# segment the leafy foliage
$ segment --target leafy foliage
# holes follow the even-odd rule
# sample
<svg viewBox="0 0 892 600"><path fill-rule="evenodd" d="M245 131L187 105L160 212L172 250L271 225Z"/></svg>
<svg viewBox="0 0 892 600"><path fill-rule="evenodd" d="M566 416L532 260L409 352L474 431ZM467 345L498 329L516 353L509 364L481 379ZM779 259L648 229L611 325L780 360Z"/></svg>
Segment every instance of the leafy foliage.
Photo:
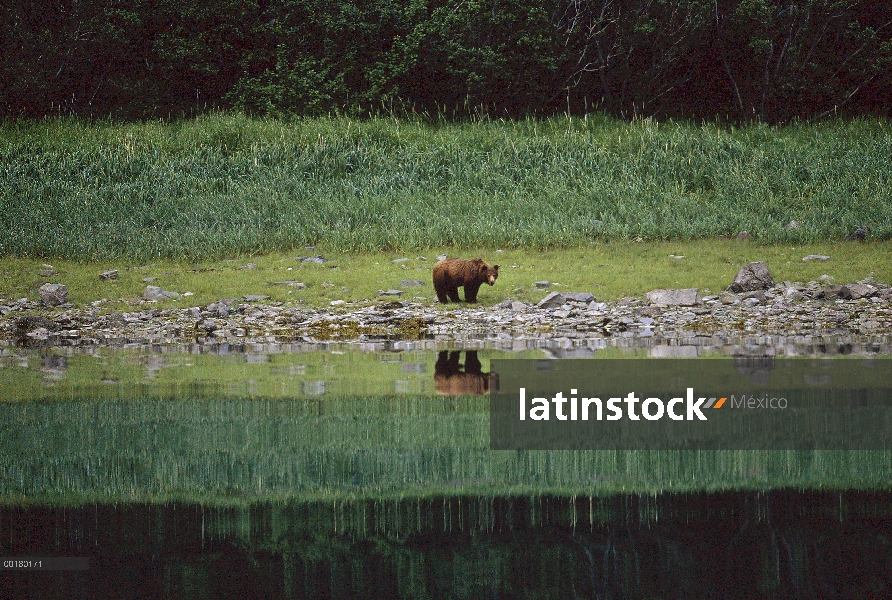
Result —
<svg viewBox="0 0 892 600"><path fill-rule="evenodd" d="M51 114L132 117L192 115L217 107L272 115L311 115L332 112L363 116L391 110L457 116L481 115L518 117L601 110L613 115L779 121L839 114L888 113L892 98L892 19L880 0L544 0L413 0L404 4L389 0L285 0L182 0L102 0L98 2L17 0L0 7L0 116L39 116Z"/></svg>

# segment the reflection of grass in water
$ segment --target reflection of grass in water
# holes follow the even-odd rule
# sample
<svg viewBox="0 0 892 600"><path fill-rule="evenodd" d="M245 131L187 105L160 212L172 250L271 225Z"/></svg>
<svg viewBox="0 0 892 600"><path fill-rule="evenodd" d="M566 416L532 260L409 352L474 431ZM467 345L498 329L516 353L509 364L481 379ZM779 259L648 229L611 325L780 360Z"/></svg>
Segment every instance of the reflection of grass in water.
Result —
<svg viewBox="0 0 892 600"><path fill-rule="evenodd" d="M500 452L489 451L488 397L379 396L298 400L133 400L128 402L84 401L0 405L0 428L5 432L0 445L4 502L50 500L67 504L85 501L161 501L172 500L243 503L256 499L308 499L482 494L495 495L528 494L572 495L791 488L888 489L892 480L890 452L788 451L550 451Z"/></svg>
<svg viewBox="0 0 892 600"><path fill-rule="evenodd" d="M122 260L99 263L50 260L58 275L49 278L39 275L45 259L0 258L0 298L38 297L39 285L48 280L67 284L70 300L80 305L100 299L137 299L145 289L144 278L155 277L151 284L175 292L191 292L195 295L157 304L143 305L117 302L100 306L99 311L130 311L172 307L190 307L251 294L268 294L271 301L294 303L294 307L328 307L335 299L356 302L357 307L379 304L378 290L403 288L403 299L430 304L435 298L430 277L439 252L466 258L477 256L501 267L497 284L481 288L479 303L488 307L509 298L535 303L552 291L590 291L600 300L614 300L660 288L696 287L716 293L727 288L740 268L751 261L765 260L777 281L812 281L827 273L838 283L854 282L872 275L883 281L892 270L892 245L820 242L793 246L767 246L717 239L691 241L642 243L600 242L580 249L558 250L505 249L497 253L493 249L439 247L433 250L399 253L336 253L319 249L272 253L260 256L195 264L155 260L148 264ZM295 256L323 254L328 262L321 264L299 262ZM832 255L829 262L801 262L807 254ZM119 280L99 280L102 270L119 269ZM532 282L547 280L555 284L549 289L535 289ZM420 287L400 286L403 280L421 280ZM290 281L305 283L306 290L282 284ZM239 269L250 262L257 266L251 269Z"/></svg>

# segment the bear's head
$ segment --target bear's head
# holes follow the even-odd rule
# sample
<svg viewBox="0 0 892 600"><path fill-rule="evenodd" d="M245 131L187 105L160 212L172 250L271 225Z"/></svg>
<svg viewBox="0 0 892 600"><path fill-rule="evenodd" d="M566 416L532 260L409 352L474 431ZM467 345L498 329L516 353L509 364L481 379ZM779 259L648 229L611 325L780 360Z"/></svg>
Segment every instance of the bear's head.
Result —
<svg viewBox="0 0 892 600"><path fill-rule="evenodd" d="M479 269L479 280L484 281L491 286L493 286L498 276L499 265L490 265L480 260Z"/></svg>

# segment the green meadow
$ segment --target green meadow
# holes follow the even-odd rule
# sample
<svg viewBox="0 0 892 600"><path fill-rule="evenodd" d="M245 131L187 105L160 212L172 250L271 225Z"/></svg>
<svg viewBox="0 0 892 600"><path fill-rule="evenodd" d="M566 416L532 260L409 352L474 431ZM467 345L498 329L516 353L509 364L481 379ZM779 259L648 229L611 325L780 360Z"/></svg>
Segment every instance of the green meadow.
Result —
<svg viewBox="0 0 892 600"><path fill-rule="evenodd" d="M528 249L586 248L607 242L696 240L733 236L746 229L759 244L799 244L841 240L857 226L871 225L873 239L886 240L892 233L892 123L877 119L838 120L784 126L699 124L643 120L621 121L600 115L542 120L451 122L418 118L357 120L344 117L305 119L260 119L233 113L214 113L191 120L124 123L65 119L0 122L0 256L102 261L115 259L200 261L294 251L313 244L330 252L405 252L447 248ZM799 227L784 228L794 219Z"/></svg>

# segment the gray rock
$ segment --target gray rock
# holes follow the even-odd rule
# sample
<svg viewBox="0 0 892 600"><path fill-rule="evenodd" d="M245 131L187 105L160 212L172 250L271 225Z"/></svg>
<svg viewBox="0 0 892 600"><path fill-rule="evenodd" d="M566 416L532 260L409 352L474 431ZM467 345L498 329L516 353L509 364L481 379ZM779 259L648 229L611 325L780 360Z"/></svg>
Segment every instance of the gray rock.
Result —
<svg viewBox="0 0 892 600"><path fill-rule="evenodd" d="M516 311L526 311L529 307L529 305L523 302L515 301L510 303L510 309Z"/></svg>
<svg viewBox="0 0 892 600"><path fill-rule="evenodd" d="M27 337L36 340L44 340L48 339L50 332L45 328L40 327L26 334Z"/></svg>
<svg viewBox="0 0 892 600"><path fill-rule="evenodd" d="M851 299L868 298L877 295L877 288L869 284L855 283L842 286L841 292L842 298Z"/></svg>
<svg viewBox="0 0 892 600"><path fill-rule="evenodd" d="M754 306L760 304L760 302L759 298L755 297L748 297L750 298L746 298L741 302L746 306Z"/></svg>
<svg viewBox="0 0 892 600"><path fill-rule="evenodd" d="M202 321L201 326L205 330L210 333L217 330L219 326L216 320L212 318L209 318Z"/></svg>
<svg viewBox="0 0 892 600"><path fill-rule="evenodd" d="M100 280L115 280L119 278L119 273L117 269L104 272L99 275Z"/></svg>
<svg viewBox="0 0 892 600"><path fill-rule="evenodd" d="M223 318L228 317L230 313L230 306L223 302L219 302L208 305L207 310L218 317Z"/></svg>
<svg viewBox="0 0 892 600"><path fill-rule="evenodd" d="M170 291L166 291L157 286L148 285L146 288L143 295L143 299L154 301L162 301L167 299L178 298L180 294Z"/></svg>
<svg viewBox="0 0 892 600"><path fill-rule="evenodd" d="M48 307L58 306L67 302L67 287L62 284L56 284L46 283L39 288L39 292L42 304Z"/></svg>
<svg viewBox="0 0 892 600"><path fill-rule="evenodd" d="M594 301L595 299L593 295L589 293L579 292L552 292L540 301L536 306L543 309L554 308L561 306L568 302L587 303Z"/></svg>
<svg viewBox="0 0 892 600"><path fill-rule="evenodd" d="M829 284L824 287L820 292L818 297L823 298L827 300L835 300L843 297L842 290L844 286L833 284Z"/></svg>
<svg viewBox="0 0 892 600"><path fill-rule="evenodd" d="M741 269L736 275L733 283L729 286L728 290L732 292L743 292L770 288L774 286L774 281L765 261L761 261L751 263Z"/></svg>
<svg viewBox="0 0 892 600"><path fill-rule="evenodd" d="M436 257L438 261L446 259L449 256L446 254L440 254Z"/></svg>
<svg viewBox="0 0 892 600"><path fill-rule="evenodd" d="M745 292L740 294L739 297L744 300L754 298L758 300L758 302L765 302L769 295L762 290L753 290L755 291ZM772 294L771 298L775 297Z"/></svg>
<svg viewBox="0 0 892 600"><path fill-rule="evenodd" d="M562 292L565 301L581 303L587 304L596 300L593 294L586 292Z"/></svg>
<svg viewBox="0 0 892 600"><path fill-rule="evenodd" d="M146 283L150 283L156 280L156 277L147 277L142 279L142 282Z"/></svg>
<svg viewBox="0 0 892 600"><path fill-rule="evenodd" d="M57 273L55 270L51 269L44 269L39 271L40 276L43 277L52 277L56 275Z"/></svg>
<svg viewBox="0 0 892 600"><path fill-rule="evenodd" d="M751 238L751 235L748 231L744 230L739 232L736 236L738 240L746 240Z"/></svg>
<svg viewBox="0 0 892 600"><path fill-rule="evenodd" d="M424 282L420 280L401 280L400 285L402 287L419 287L424 285Z"/></svg>
<svg viewBox="0 0 892 600"><path fill-rule="evenodd" d="M816 260L819 261L826 261L831 259L831 256L823 255L817 255L811 254L802 258L803 263L804 262Z"/></svg>
<svg viewBox="0 0 892 600"><path fill-rule="evenodd" d="M784 297L790 300L797 301L802 300L805 296L803 292L793 287L789 287L784 290Z"/></svg>
<svg viewBox="0 0 892 600"><path fill-rule="evenodd" d="M321 264L325 262L324 256L318 255L320 256L306 257L298 257L297 260L308 263L315 264Z"/></svg>
<svg viewBox="0 0 892 600"><path fill-rule="evenodd" d="M251 270L257 268L257 265L254 263L248 263L245 265L237 268L240 270Z"/></svg>
<svg viewBox="0 0 892 600"><path fill-rule="evenodd" d="M404 292L401 290L397 290L392 289L388 290L379 290L378 293L379 296L399 296Z"/></svg>
<svg viewBox="0 0 892 600"><path fill-rule="evenodd" d="M551 285L550 281L544 280L542 281L538 281L533 283L534 287L542 289L551 287Z"/></svg>
<svg viewBox="0 0 892 600"><path fill-rule="evenodd" d="M260 302L271 298L267 295L261 294L251 294L249 295L244 295L243 298L246 302Z"/></svg>
<svg viewBox="0 0 892 600"><path fill-rule="evenodd" d="M823 283L828 283L834 279L833 277L827 274L823 274L819 277L819 281Z"/></svg>
<svg viewBox="0 0 892 600"><path fill-rule="evenodd" d="M700 304L701 300L699 289L695 288L688 288L686 289L660 289L651 291L646 294L647 299L650 304L658 304L668 306L692 306Z"/></svg>
<svg viewBox="0 0 892 600"><path fill-rule="evenodd" d="M408 262L409 260L409 258L404 258L406 257L402 258L395 259L391 262L395 263L399 263Z"/></svg>
<svg viewBox="0 0 892 600"><path fill-rule="evenodd" d="M785 227L786 230L790 230L794 229L799 228L799 223L795 220L791 220Z"/></svg>

